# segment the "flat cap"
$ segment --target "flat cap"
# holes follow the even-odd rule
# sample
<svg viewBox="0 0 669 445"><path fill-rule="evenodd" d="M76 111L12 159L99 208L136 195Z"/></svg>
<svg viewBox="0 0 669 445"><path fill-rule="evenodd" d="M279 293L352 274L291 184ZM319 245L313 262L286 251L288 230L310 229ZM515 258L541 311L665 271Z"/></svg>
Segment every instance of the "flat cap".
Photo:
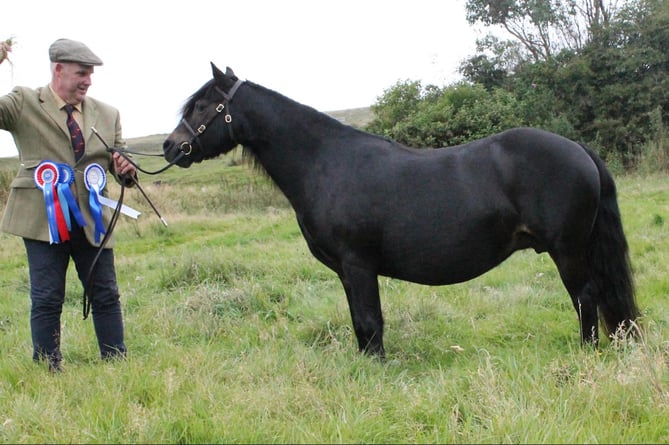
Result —
<svg viewBox="0 0 669 445"><path fill-rule="evenodd" d="M63 62L76 63L89 66L98 66L103 65L102 60L96 55L83 43L73 40L63 38L55 41L49 48L49 56L51 62Z"/></svg>

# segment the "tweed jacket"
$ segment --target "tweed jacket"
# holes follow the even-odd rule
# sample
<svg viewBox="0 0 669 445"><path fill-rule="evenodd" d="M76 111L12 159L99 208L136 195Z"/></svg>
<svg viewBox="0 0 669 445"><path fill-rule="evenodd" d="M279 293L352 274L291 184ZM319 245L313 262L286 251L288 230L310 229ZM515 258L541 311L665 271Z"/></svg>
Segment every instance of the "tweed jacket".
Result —
<svg viewBox="0 0 669 445"><path fill-rule="evenodd" d="M10 187L8 199L0 227L4 232L30 239L49 241L49 232L45 199L42 190L35 184L34 175L36 167L44 160L69 164L75 171L75 179L71 187L86 222L84 229L89 242L95 246L95 224L89 204L89 194L84 181L84 171L89 164L97 163L108 172L107 185L112 178L120 180L114 173L111 155L90 128L95 128L110 146L126 147L122 137L119 111L109 105L89 97L85 98L82 109L82 132L85 138L85 154L76 163L66 122L66 112L58 108L53 94L48 86L35 89L16 87L7 95L0 97L0 129L11 132L19 153L19 170ZM108 227L112 209L102 205L104 228ZM106 247L113 248L113 239L109 238ZM101 195L109 195L106 186Z"/></svg>

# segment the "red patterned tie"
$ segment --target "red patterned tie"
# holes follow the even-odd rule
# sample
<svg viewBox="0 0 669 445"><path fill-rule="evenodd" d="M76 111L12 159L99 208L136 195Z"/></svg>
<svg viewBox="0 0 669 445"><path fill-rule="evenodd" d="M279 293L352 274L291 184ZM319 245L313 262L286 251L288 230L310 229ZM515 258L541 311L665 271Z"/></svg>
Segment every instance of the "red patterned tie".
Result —
<svg viewBox="0 0 669 445"><path fill-rule="evenodd" d="M67 113L67 126L71 136L71 141L75 156L75 160L79 160L82 156L84 152L85 147L84 138L80 128L73 116L74 106L70 104L66 104L64 108Z"/></svg>

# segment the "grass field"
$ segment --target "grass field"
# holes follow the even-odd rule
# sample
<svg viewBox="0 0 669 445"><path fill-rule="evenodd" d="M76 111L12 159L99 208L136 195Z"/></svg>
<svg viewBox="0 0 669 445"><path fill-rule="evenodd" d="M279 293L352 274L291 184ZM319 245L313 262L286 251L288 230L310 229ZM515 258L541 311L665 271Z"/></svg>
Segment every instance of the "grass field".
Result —
<svg viewBox="0 0 669 445"><path fill-rule="evenodd" d="M284 197L266 179L241 163L237 153L185 169L174 168L156 177L142 176L145 189L169 224L165 228L136 190L126 190L126 204L144 212L137 222L123 217L117 226L117 270L124 308L129 356L124 362L100 363L91 321L81 319L81 288L71 267L63 316L64 373L54 376L31 360L27 266L21 240L0 233L0 423L0 441L4 443L286 443L364 442L381 443L669 443L668 241L669 183L664 175L619 175L619 197L632 257L646 336L635 344L603 342L599 351L580 348L577 317L549 257L524 250L494 270L468 283L440 287L422 286L387 278L379 278L386 323L386 361L358 354L345 297L337 277L311 256ZM0 160L0 172L14 171L16 160ZM149 157L140 163L151 169L164 161Z"/></svg>

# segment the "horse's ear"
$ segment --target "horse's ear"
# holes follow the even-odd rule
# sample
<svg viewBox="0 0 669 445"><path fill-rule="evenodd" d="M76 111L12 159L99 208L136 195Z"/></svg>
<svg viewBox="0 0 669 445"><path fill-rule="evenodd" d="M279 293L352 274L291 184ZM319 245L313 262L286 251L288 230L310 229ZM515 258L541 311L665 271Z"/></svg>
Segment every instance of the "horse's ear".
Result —
<svg viewBox="0 0 669 445"><path fill-rule="evenodd" d="M220 78L225 76L231 78L236 79L236 77L233 71L230 67L226 67L226 71L225 74L212 62L210 62L212 69L212 73L214 78Z"/></svg>
<svg viewBox="0 0 669 445"><path fill-rule="evenodd" d="M212 62L210 62L212 70L212 73L214 78L218 77L222 77L224 75L222 71Z"/></svg>

